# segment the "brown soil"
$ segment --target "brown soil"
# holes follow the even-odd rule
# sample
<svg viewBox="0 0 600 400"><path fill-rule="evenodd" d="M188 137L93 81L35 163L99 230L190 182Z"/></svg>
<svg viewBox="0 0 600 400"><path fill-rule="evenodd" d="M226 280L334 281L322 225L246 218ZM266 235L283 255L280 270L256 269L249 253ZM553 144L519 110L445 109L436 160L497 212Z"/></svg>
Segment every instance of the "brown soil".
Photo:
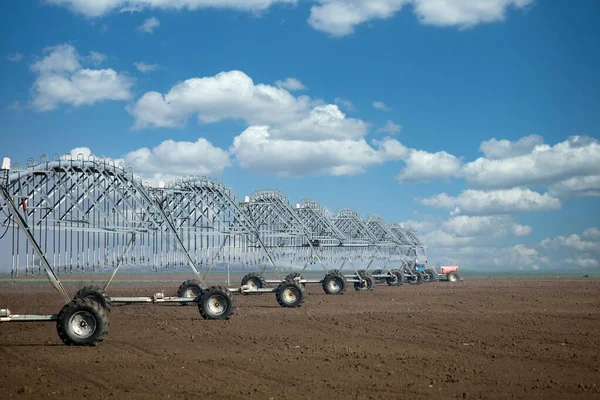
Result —
<svg viewBox="0 0 600 400"><path fill-rule="evenodd" d="M110 315L110 333L98 347L68 347L59 340L54 323L0 323L0 397L121 398L162 398L259 399L322 398L326 399L375 398L600 398L600 279L470 279L461 284L438 283L397 287L377 286L373 292L360 293L350 290L343 296L325 296L318 284L309 287L305 304L299 309L281 309L272 295L237 297L237 309L230 321L208 321L201 319L196 308L174 305L116 305ZM0 306L9 308L15 313L57 313L62 299L43 285L0 283ZM174 295L177 284L137 284L129 290L117 284L111 295L148 295L166 288Z"/></svg>

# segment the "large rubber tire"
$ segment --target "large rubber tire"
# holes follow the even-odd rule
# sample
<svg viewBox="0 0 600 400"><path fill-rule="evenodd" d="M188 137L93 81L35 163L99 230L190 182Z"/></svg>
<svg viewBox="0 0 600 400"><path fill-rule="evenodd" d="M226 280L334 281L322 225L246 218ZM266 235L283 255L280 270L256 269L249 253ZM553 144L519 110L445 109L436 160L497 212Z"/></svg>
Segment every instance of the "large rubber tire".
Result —
<svg viewBox="0 0 600 400"><path fill-rule="evenodd" d="M80 298L81 299L87 298L95 301L103 307L107 313L110 313L112 305L110 297L105 290L95 285L87 286L82 288L75 294L74 299Z"/></svg>
<svg viewBox="0 0 600 400"><path fill-rule="evenodd" d="M323 291L327 294L336 295L340 295L344 294L347 289L347 280L343 274L338 270L329 270L325 276L322 282Z"/></svg>
<svg viewBox="0 0 600 400"><path fill-rule="evenodd" d="M403 280L404 278L402 272L398 270L392 270L391 272L390 270L391 277L386 280L386 283L390 286L400 286L403 284Z"/></svg>
<svg viewBox="0 0 600 400"><path fill-rule="evenodd" d="M204 319L211 320L226 320L230 318L235 309L235 297L228 289L220 286L211 286L203 291L198 302L198 307L200 314Z"/></svg>
<svg viewBox="0 0 600 400"><path fill-rule="evenodd" d="M458 282L462 282L463 280L459 273L455 271L453 271L447 274L448 280L450 282L454 283Z"/></svg>
<svg viewBox="0 0 600 400"><path fill-rule="evenodd" d="M276 299L281 307L290 308L297 308L301 306L304 302L304 288L295 281L291 280L286 280L279 285L276 290Z"/></svg>
<svg viewBox="0 0 600 400"><path fill-rule="evenodd" d="M108 313L104 307L96 301L90 298L75 298L64 306L59 313L57 319L57 331L60 338L66 345L87 346L94 346L101 342L108 333Z"/></svg>
<svg viewBox="0 0 600 400"><path fill-rule="evenodd" d="M423 282L429 282L431 279L430 275L426 272L425 271L421 272L421 273L423 277Z"/></svg>
<svg viewBox="0 0 600 400"><path fill-rule="evenodd" d="M361 275L363 282L354 282L354 286L356 291L367 291L372 290L374 285L374 281L370 274L363 274Z"/></svg>
<svg viewBox="0 0 600 400"><path fill-rule="evenodd" d="M284 279L284 281L290 280L295 281L297 280L295 279L299 279L301 280L305 278L299 273L297 272L291 272L293 273L289 273ZM298 283L302 286L305 287L305 283Z"/></svg>
<svg viewBox="0 0 600 400"><path fill-rule="evenodd" d="M384 274L384 271L380 269L377 269L372 272L372 275L380 275ZM382 283L386 282L386 278L373 278L375 283Z"/></svg>
<svg viewBox="0 0 600 400"><path fill-rule="evenodd" d="M425 269L424 272L429 277L428 281L431 282L437 281L437 274L434 269L429 268L427 269Z"/></svg>
<svg viewBox="0 0 600 400"><path fill-rule="evenodd" d="M183 282L179 287L177 291L177 297L184 298L196 298L202 294L203 289L199 281L195 279L191 279Z"/></svg>
<svg viewBox="0 0 600 400"><path fill-rule="evenodd" d="M413 274L413 276L407 276L407 282L411 285L419 285L423 283L424 279L423 274L419 271L415 271L411 274Z"/></svg>
<svg viewBox="0 0 600 400"><path fill-rule="evenodd" d="M266 287L266 283L264 278L263 278L261 274L257 273L248 273L242 278L241 285L243 286L247 285L253 287L257 289L265 288Z"/></svg>

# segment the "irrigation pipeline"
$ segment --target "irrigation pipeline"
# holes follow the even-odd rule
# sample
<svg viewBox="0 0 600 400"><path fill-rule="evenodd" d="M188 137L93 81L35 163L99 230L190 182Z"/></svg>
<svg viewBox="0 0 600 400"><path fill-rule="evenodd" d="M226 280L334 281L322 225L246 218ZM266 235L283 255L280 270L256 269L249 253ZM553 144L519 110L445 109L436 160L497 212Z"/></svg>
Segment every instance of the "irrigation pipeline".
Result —
<svg viewBox="0 0 600 400"><path fill-rule="evenodd" d="M347 259L367 261L377 259L389 261L410 259L427 250L413 233L398 224L386 225L384 219L371 215L365 222L355 210L343 209L333 215L316 201L307 199L293 207L283 193L273 190L258 191L240 201L231 188L216 179L205 177L190 177L156 187L151 186L132 170L103 157L80 157L56 156L51 161L44 155L39 162L29 161L25 167L17 165L0 173L2 195L0 201L0 245L10 247L12 277L46 274L51 277L65 273L107 271L114 276L120 268L157 272L189 268L201 279L217 264L229 264L247 268L270 267L276 270L278 265L308 266L312 265L341 264Z"/></svg>

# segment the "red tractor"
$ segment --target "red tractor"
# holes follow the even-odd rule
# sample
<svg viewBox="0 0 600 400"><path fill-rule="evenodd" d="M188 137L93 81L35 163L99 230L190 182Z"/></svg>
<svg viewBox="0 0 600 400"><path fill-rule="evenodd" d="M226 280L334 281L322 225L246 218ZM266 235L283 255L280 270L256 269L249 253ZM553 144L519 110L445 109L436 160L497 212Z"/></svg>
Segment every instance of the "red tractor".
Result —
<svg viewBox="0 0 600 400"><path fill-rule="evenodd" d="M437 275L437 280L441 281L458 282L462 282L463 280L459 273L459 266L441 266L439 269L440 272Z"/></svg>

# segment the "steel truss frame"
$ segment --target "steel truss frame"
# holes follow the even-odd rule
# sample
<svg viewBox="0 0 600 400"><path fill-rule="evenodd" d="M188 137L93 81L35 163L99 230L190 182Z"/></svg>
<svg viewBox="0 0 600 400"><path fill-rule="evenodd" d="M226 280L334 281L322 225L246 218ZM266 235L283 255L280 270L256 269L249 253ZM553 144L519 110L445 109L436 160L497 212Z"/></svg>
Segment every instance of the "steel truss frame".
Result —
<svg viewBox="0 0 600 400"><path fill-rule="evenodd" d="M219 258L233 255L230 247L225 247L228 242L239 240L247 245L240 247L239 256L263 252L270 260L270 255L239 208L237 199L231 190L212 178L198 178L181 180L166 188L153 189L143 184L141 178L110 159L90 157L86 161L82 155L76 159L59 157L51 162L45 155L38 164L29 161L25 169L16 164L13 169L4 171L0 185L0 210L6 217L0 224L12 237L11 245L13 258L11 276L18 277L21 258L21 250L25 252L25 274L29 275L44 270L51 284L61 295L67 303L71 300L58 276L61 269L65 272L97 270L112 263L112 271L103 288L107 290L121 266L152 266L154 270L186 264L203 286L207 274ZM148 297L112 297L113 302L133 303L194 302L196 298L168 297L159 293ZM26 318L3 311L1 321L32 320L47 321L55 317L46 315L30 315ZM210 267L202 276L196 265L205 263ZM257 247L248 245L251 236L256 236ZM241 287L229 291L246 292L253 289Z"/></svg>

